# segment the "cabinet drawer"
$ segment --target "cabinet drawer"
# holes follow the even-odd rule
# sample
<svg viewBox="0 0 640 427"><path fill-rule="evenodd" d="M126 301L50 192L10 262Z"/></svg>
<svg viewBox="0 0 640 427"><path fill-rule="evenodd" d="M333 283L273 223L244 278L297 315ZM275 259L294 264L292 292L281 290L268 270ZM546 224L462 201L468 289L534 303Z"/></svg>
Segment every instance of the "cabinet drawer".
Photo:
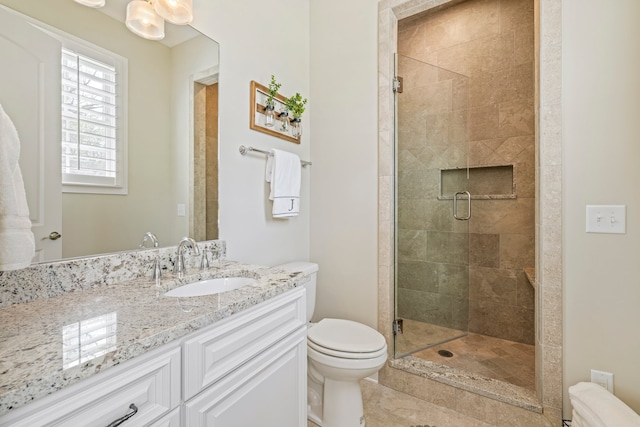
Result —
<svg viewBox="0 0 640 427"><path fill-rule="evenodd" d="M154 351L148 356L142 356L40 400L19 410L0 420L0 426L30 427L43 426L96 426L103 427L131 412L130 405L135 404L138 412L122 425L128 427L146 426L180 404L180 389L181 355L179 347L173 346Z"/></svg>
<svg viewBox="0 0 640 427"><path fill-rule="evenodd" d="M305 288L298 288L226 319L184 341L184 401L189 399L208 386L216 382L272 345L302 327L306 325L306 311Z"/></svg>

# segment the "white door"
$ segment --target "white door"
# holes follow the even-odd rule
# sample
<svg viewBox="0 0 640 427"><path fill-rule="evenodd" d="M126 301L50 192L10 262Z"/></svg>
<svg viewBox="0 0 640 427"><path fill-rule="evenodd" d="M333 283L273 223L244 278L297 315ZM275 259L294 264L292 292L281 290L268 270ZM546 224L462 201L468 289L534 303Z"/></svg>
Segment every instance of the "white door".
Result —
<svg viewBox="0 0 640 427"><path fill-rule="evenodd" d="M23 175L36 247L35 262L62 258L62 239L52 240L48 236L53 232L62 233L60 137L61 133L60 100L60 55L61 47L59 42L25 21L18 15L0 6L0 92L0 103L17 128L21 143L20 164Z"/></svg>

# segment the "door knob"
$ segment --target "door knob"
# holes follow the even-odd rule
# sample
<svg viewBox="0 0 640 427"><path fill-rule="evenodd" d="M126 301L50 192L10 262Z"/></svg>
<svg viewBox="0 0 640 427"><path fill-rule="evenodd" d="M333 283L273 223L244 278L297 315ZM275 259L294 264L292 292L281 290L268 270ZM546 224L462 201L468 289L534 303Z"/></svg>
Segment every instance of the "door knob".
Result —
<svg viewBox="0 0 640 427"><path fill-rule="evenodd" d="M47 238L51 240L56 240L62 237L61 234L55 231L53 231L47 236L49 237L45 237L43 240L47 239Z"/></svg>

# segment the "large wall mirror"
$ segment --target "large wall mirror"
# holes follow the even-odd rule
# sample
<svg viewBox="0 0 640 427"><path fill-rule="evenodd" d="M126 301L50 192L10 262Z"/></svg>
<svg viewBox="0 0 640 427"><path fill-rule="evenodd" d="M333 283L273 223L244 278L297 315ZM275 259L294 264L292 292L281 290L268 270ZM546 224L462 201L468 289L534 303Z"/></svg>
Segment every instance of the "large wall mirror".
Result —
<svg viewBox="0 0 640 427"><path fill-rule="evenodd" d="M154 232L161 247L175 245L186 234L200 240L218 239L218 117L218 89L219 45L189 26L166 25L166 37L161 41L152 41L141 38L128 31L124 23L127 0L109 0L103 9L88 8L70 0L0 0L0 51L3 57L0 69L0 103L17 128L21 142L20 162L36 241L36 261L47 261L137 249L146 232ZM125 126L124 175L126 179L116 192L86 189L62 185L61 161L61 100L61 34L76 43L83 44L124 59L127 79L119 85L127 102L117 111L118 126Z"/></svg>

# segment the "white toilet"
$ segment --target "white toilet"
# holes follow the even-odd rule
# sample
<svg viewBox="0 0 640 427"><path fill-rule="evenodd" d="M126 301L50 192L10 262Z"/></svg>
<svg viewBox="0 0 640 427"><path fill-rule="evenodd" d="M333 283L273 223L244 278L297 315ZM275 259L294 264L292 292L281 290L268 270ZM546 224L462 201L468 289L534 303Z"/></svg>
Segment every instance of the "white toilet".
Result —
<svg viewBox="0 0 640 427"><path fill-rule="evenodd" d="M360 323L347 320L326 318L314 324L309 324L307 337L308 362L307 366L308 378L307 392L308 406L308 419L322 427L361 427L365 425L361 392L359 381L379 371L387 360L387 347L384 337L377 331ZM317 264L306 262L294 262L274 267L293 272L301 271L312 276L306 286L307 294L307 321L311 319L315 308Z"/></svg>

